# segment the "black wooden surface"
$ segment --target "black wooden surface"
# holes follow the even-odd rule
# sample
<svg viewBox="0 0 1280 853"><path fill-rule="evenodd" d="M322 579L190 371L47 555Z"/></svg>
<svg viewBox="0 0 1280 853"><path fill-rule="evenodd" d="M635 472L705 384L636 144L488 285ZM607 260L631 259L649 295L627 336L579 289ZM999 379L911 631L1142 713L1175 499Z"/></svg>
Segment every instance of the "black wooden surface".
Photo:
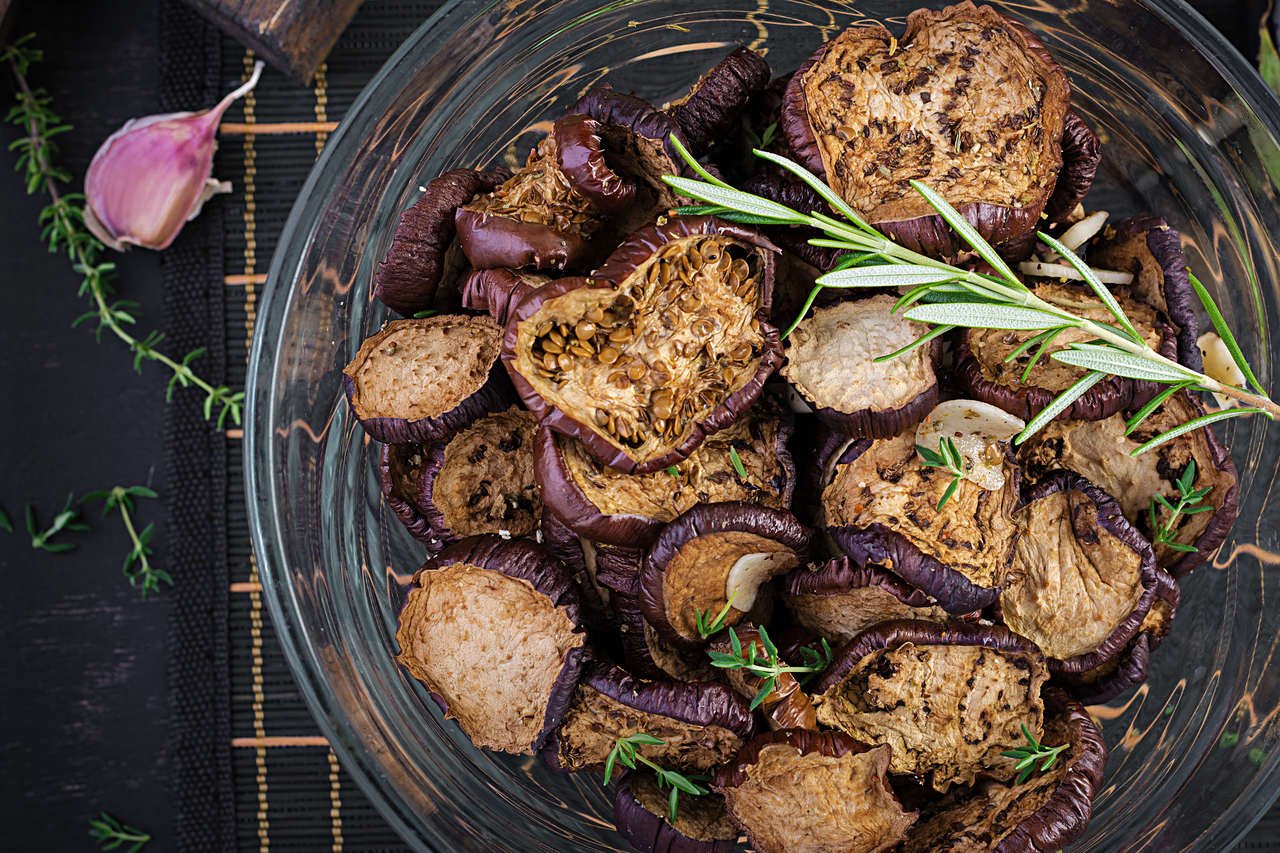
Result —
<svg viewBox="0 0 1280 853"><path fill-rule="evenodd" d="M81 547L69 555L32 552L24 536L0 533L0 819L0 849L55 851L90 849L85 821L103 809L154 834L153 850L172 850L169 768L167 762L169 606L164 595L143 603L119 572L128 543L116 517L101 519L94 512L91 532L71 536ZM0 504L18 523L28 500L47 518L67 495L118 484L150 483L163 495L164 373L149 367L135 377L118 342L95 343L92 333L68 327L84 307L75 292L79 281L63 257L44 252L35 222L43 199L26 197L7 153L0 155L0 365ZM81 176L97 143L125 120L157 110L157 0L29 0L17 11L14 32L37 31L47 60L33 71L34 82L47 88L77 131L62 138L62 162ZM139 250L119 258L121 294L143 303L142 328L161 324L161 256ZM1209 9L1212 17L1251 51L1253 4L1223 3ZM141 521L157 523L156 562L166 564L164 501L143 504ZM1275 849L1276 830L1267 828L1251 837L1250 850ZM0 76L0 96L6 109L11 95L7 76ZM16 137L14 128L0 129L0 148ZM174 405L196 405L188 395Z"/></svg>

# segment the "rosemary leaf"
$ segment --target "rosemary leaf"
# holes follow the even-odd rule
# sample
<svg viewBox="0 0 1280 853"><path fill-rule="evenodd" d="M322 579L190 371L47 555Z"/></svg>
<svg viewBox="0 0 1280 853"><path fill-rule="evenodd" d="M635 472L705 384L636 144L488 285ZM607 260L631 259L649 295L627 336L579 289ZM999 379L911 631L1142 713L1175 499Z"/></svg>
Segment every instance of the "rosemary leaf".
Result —
<svg viewBox="0 0 1280 853"><path fill-rule="evenodd" d="M944 324L974 328L1021 330L1031 330L1053 328L1061 325L1063 318L1037 309L1018 306L971 302L961 303L936 303L916 306L905 313L906 319L931 324Z"/></svg>
<svg viewBox="0 0 1280 853"><path fill-rule="evenodd" d="M1131 451L1130 456L1138 456L1184 434L1217 422L1244 415L1255 414L1263 414L1272 417L1269 413L1258 407L1237 407L1208 414L1191 420L1155 437Z"/></svg>
<svg viewBox="0 0 1280 853"><path fill-rule="evenodd" d="M890 353L878 356L873 359L873 363L881 363L895 359L953 330L956 326L946 325L940 325L935 327L910 343Z"/></svg>
<svg viewBox="0 0 1280 853"><path fill-rule="evenodd" d="M842 288L885 287L914 287L919 285L944 283L955 279L954 273L923 266L897 265L885 265L869 267L855 267L850 269L827 273L814 280L825 287Z"/></svg>
<svg viewBox="0 0 1280 853"><path fill-rule="evenodd" d="M1143 422L1172 396L1180 391L1194 387L1196 383L1190 380L1170 385L1155 396L1126 421L1125 437L1133 433Z"/></svg>
<svg viewBox="0 0 1280 853"><path fill-rule="evenodd" d="M1205 310L1215 330L1226 346L1233 360L1254 390L1266 397L1266 392L1257 379L1242 352L1235 338L1212 297L1196 276L1189 274L1189 280L1198 298Z"/></svg>
<svg viewBox="0 0 1280 853"><path fill-rule="evenodd" d="M1043 410L1028 422L1025 428L1014 439L1014 444L1021 444L1053 420L1105 376L1102 372L1093 371L1087 374L1056 398Z"/></svg>
<svg viewBox="0 0 1280 853"><path fill-rule="evenodd" d="M977 231L973 226L940 195L930 187L917 180L912 180L910 184L942 217L972 249L976 252L1008 283L1025 290L1025 287L994 248Z"/></svg>
<svg viewBox="0 0 1280 853"><path fill-rule="evenodd" d="M1136 342L1142 343L1144 339L1129 319L1115 298L1090 267L1075 253L1053 237L1043 232L1038 232L1038 238L1056 252L1074 268L1115 318L1126 334Z"/></svg>
<svg viewBox="0 0 1280 853"><path fill-rule="evenodd" d="M672 133L667 137L679 155L693 171L710 184L725 189L732 189L729 185L709 172L696 160L676 134Z"/></svg>
<svg viewBox="0 0 1280 853"><path fill-rule="evenodd" d="M1055 360L1067 365L1127 378L1147 381L1180 383L1196 375L1191 371L1151 360L1104 345L1074 344L1070 348L1054 352L1051 357Z"/></svg>
<svg viewBox="0 0 1280 853"><path fill-rule="evenodd" d="M757 149L753 151L756 156L771 162L796 176L821 196L835 210L861 230L875 236L881 236L878 231L871 226L861 217L834 191L810 171L801 165L771 152Z"/></svg>
<svg viewBox="0 0 1280 853"><path fill-rule="evenodd" d="M769 224L805 224L805 217L788 207L736 189L722 187L718 185L675 176L664 176L663 180L680 194L733 209L741 212L760 217Z"/></svg>

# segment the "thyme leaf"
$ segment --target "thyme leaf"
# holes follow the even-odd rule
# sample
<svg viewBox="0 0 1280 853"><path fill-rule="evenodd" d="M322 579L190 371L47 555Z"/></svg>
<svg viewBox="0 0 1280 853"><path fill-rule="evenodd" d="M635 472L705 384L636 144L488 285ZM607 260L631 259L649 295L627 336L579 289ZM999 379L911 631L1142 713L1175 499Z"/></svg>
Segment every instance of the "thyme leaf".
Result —
<svg viewBox="0 0 1280 853"><path fill-rule="evenodd" d="M76 549L76 543L52 540L61 533L86 531L90 528L81 521L81 514L78 508L79 502L69 493L62 510L57 513L47 527L42 528L38 521L34 506L28 504L25 517L27 533L30 537L32 550L41 550L51 553L63 553Z"/></svg>
<svg viewBox="0 0 1280 853"><path fill-rule="evenodd" d="M724 628L726 622L737 594L736 589L721 610L716 614L714 618L710 618L710 607L705 610L695 607L695 626L700 638L704 640L717 633Z"/></svg>
<svg viewBox="0 0 1280 853"><path fill-rule="evenodd" d="M741 670L761 679L762 683L750 706L752 711L761 705L774 690L779 677L785 673L808 678L822 672L829 666L833 658L833 653L825 638L821 642L820 650L806 648L801 651L803 662L797 666L792 666L781 660L779 651L763 625L757 629L760 642L751 641L745 647L733 628L729 628L729 637L732 651L727 653L714 650L706 651L713 667L728 670Z"/></svg>
<svg viewBox="0 0 1280 853"><path fill-rule="evenodd" d="M695 796L708 794L709 790L696 782L707 781L705 777L687 775L664 768L639 753L639 748L648 745L658 746L664 745L665 741L645 732L638 732L631 735L616 738L605 763L605 785L612 781L614 768L619 764L626 768L634 770L641 764L653 772L660 788L670 788L668 805L670 821L674 822L677 818L679 793L684 793Z"/></svg>
<svg viewBox="0 0 1280 853"><path fill-rule="evenodd" d="M1197 550L1194 546L1176 541L1177 525L1182 517L1213 511L1215 506L1201 504L1212 489L1212 485L1195 489L1196 465L1194 459L1189 461L1183 472L1175 482L1179 494L1176 504L1172 503L1162 494L1153 495L1149 508L1150 527L1154 532L1154 544L1163 545L1174 551L1185 553L1193 553ZM1168 512L1164 521L1160 520L1161 510Z"/></svg>
<svg viewBox="0 0 1280 853"><path fill-rule="evenodd" d="M936 507L936 511L940 512L957 491L965 476L965 470L963 458L953 439L948 436L942 436L937 451L918 444L916 448L924 467L941 469L952 475L952 479L943 494Z"/></svg>
<svg viewBox="0 0 1280 853"><path fill-rule="evenodd" d="M1046 772L1054 766L1060 754L1068 748L1068 744L1052 747L1044 745L1033 736L1027 726L1023 724L1020 729L1027 741L1027 745L1002 752L1003 756L1016 760L1015 769L1021 771L1015 784L1023 784L1035 772Z"/></svg>
<svg viewBox="0 0 1280 853"><path fill-rule="evenodd" d="M158 497L156 492L145 486L117 486L110 489L87 493L81 501L104 501L103 516L114 510L119 512L131 543L131 548L124 560L123 571L131 586L138 587L144 600L149 594L160 591L161 585L172 585L173 581L169 573L152 565L150 561L153 551L150 544L155 524L149 524L139 531L134 522L135 498L153 499Z"/></svg>
<svg viewBox="0 0 1280 853"><path fill-rule="evenodd" d="M99 816L89 820L89 836L97 842L101 850L110 851L123 849L130 853L136 853L151 841L151 836L141 830L124 824L106 812L102 812Z"/></svg>

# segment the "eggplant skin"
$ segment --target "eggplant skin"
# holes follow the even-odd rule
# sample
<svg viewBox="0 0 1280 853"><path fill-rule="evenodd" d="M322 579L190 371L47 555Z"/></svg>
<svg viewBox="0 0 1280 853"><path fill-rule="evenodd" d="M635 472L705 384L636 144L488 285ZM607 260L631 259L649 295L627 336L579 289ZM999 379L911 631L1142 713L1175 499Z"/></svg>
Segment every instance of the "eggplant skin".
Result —
<svg viewBox="0 0 1280 853"><path fill-rule="evenodd" d="M614 818L617 831L640 853L733 853L737 845L737 832L732 830L732 837L713 840L698 840L685 835L673 826L665 815L652 812L641 803L634 789L638 783L641 771L630 771L618 781L614 801ZM680 798L679 810L682 815L691 807L690 803L694 798L686 796Z"/></svg>
<svg viewBox="0 0 1280 853"><path fill-rule="evenodd" d="M1181 234L1160 216L1142 215L1112 223L1099 238L1094 238L1089 247L1089 259L1094 266L1132 273L1135 277L1133 288L1144 300L1162 310L1177 329L1177 358L1184 365L1197 372L1203 370L1202 355L1196 341L1200 332L1197 310L1198 302L1190 283L1187 259L1182 247Z"/></svg>
<svg viewBox="0 0 1280 853"><path fill-rule="evenodd" d="M687 724L698 726L721 726L744 740L751 738L756 730L756 721L746 702L726 686L712 682L688 683L669 680L645 682L620 667L596 662L585 675L583 683L610 698L643 712L671 717Z"/></svg>
<svg viewBox="0 0 1280 853"><path fill-rule="evenodd" d="M600 84L593 87L569 109L569 113L586 115L603 125L614 125L628 129L638 136L661 142L666 153L676 163L684 162L670 140L671 136L683 137L681 127L674 118L637 95L617 91L607 84ZM691 149L696 156L701 151Z"/></svg>
<svg viewBox="0 0 1280 853"><path fill-rule="evenodd" d="M602 145L599 122L585 115L571 114L556 120L552 132L556 140L557 162L561 172L576 192L603 213L621 212L635 201L637 187L620 176L609 167Z"/></svg>
<svg viewBox="0 0 1280 853"><path fill-rule="evenodd" d="M429 552L436 553L445 546L445 542L434 530L422 509L414 502L404 497L405 493L416 493L417 481L397 482L405 476L406 454L421 453L424 465L429 446L416 444L382 444L378 469L380 486L384 501L393 514L413 537L426 546Z"/></svg>
<svg viewBox="0 0 1280 853"><path fill-rule="evenodd" d="M501 325L505 326L512 308L521 300L547 282L549 278L539 274L500 268L473 270L462 283L462 308L486 312Z"/></svg>
<svg viewBox="0 0 1280 853"><path fill-rule="evenodd" d="M466 168L446 172L428 183L425 191L415 203L401 214L392 242L385 257L377 266L374 295L392 310L407 315L435 306L438 290L448 272L447 256L455 238L454 211L477 195L491 190L508 176L503 172L483 172Z"/></svg>
<svg viewBox="0 0 1280 853"><path fill-rule="evenodd" d="M731 762L719 768L713 777L711 784L715 790L737 787L746 781L748 768L758 762L761 750L771 745L782 744L791 746L802 754L816 753L829 757L840 757L869 751L872 747L857 741L845 733L836 730L820 731L809 729L784 729L758 734L744 745Z"/></svg>
<svg viewBox="0 0 1280 853"><path fill-rule="evenodd" d="M681 130L681 138L692 150L703 151L708 150L734 128L753 97L764 90L771 78L771 70L765 58L746 47L738 46L700 79L685 98L666 110Z"/></svg>
<svg viewBox="0 0 1280 853"><path fill-rule="evenodd" d="M905 605L912 607L927 607L933 603L931 597L921 590L909 584L891 572L872 565L860 565L846 557L837 557L813 568L801 567L786 577L785 592L789 595L823 595L844 592L857 588L874 587L884 590Z"/></svg>
<svg viewBox="0 0 1280 853"><path fill-rule="evenodd" d="M560 270L589 264L593 251L592 243L581 234L556 229L550 226L459 208L454 217L459 240L469 261L477 268L505 267L509 268L532 267L539 269Z"/></svg>
<svg viewBox="0 0 1280 853"><path fill-rule="evenodd" d="M1080 115L1074 111L1070 111L1065 115L1062 142L1063 164L1056 181L1053 192L1045 206L1044 217L1050 225L1060 224L1085 198L1093 183L1102 158L1102 145L1098 137Z"/></svg>

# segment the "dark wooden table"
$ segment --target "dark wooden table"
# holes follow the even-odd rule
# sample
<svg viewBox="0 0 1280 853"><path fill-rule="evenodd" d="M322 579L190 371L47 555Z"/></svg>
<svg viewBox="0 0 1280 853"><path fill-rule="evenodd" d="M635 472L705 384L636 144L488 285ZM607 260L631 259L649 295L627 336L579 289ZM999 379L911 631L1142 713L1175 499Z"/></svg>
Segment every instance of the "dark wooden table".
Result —
<svg viewBox="0 0 1280 853"><path fill-rule="evenodd" d="M120 575L128 541L117 519L93 516L93 531L71 537L81 547L67 555L31 551L25 536L0 534L0 680L5 692L0 709L0 849L53 851L90 849L86 820L103 809L152 833L156 840L149 850L172 850L171 797L167 756L169 606L163 594L143 603ZM47 518L68 495L121 484L150 483L163 497L140 507L142 522L157 522L156 564L165 566L164 373L148 368L135 377L126 352L114 341L95 342L92 333L69 325L85 308L76 293L79 280L63 257L48 254L39 243L36 218L44 200L26 196L7 153L0 155L0 360L0 503L17 522L28 500ZM62 138L62 162L81 176L97 143L127 119L157 111L157 0L32 0L20 8L14 32L36 31L48 56L33 74L77 131ZM121 294L143 303L143 328L162 325L161 256L137 250L119 258ZM1245 50L1253 51L1253 5L1227 2L1201 5ZM7 125L0 133L0 149L16 136ZM5 75L0 97L7 110L10 88ZM1260 851L1266 838L1254 837L1251 847Z"/></svg>

